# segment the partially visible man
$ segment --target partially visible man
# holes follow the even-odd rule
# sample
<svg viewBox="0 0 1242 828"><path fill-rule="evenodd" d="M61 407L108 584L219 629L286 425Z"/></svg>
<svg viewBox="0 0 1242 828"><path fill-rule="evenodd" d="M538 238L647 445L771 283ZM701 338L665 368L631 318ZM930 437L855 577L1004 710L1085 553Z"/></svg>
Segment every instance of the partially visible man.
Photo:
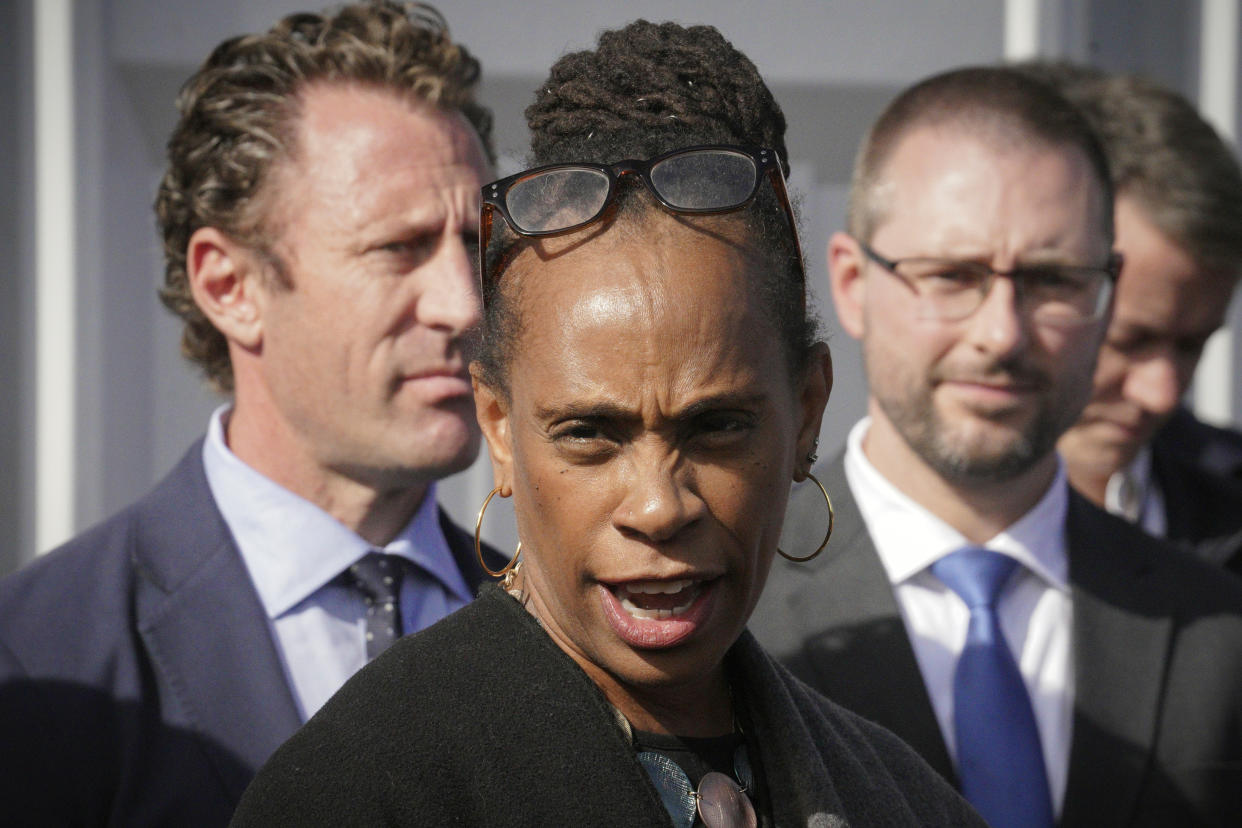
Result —
<svg viewBox="0 0 1242 828"><path fill-rule="evenodd" d="M1082 112L1102 140L1117 193L1115 212L1117 245L1125 261L1117 292L1112 321L1100 353L1093 397L1079 421L1058 442L1073 486L1096 503L1213 561L1242 573L1242 435L1201 424L1181 405L1208 338L1222 325L1242 269L1242 173L1232 152L1189 102L1171 91L1133 76L1109 75L1069 64L1032 64L1024 69L1054 84Z"/></svg>
<svg viewBox="0 0 1242 828"><path fill-rule="evenodd" d="M1225 824L1242 812L1242 585L1090 504L1070 490L1054 446L1089 400L1098 348L1107 328L1117 262L1112 252L1112 189L1103 152L1083 117L1050 88L1011 69L963 69L927 79L899 95L870 130L858 158L850 201L849 234L834 234L828 249L834 303L843 329L861 341L869 389L868 416L851 430L845 453L815 466L836 505L836 532L826 553L803 564L777 560L750 629L801 678L831 698L892 729L958 786L992 826ZM795 556L824 533L823 497L817 512L797 493L781 549Z"/></svg>
<svg viewBox="0 0 1242 828"><path fill-rule="evenodd" d="M213 414L205 436L148 496L0 584L0 788L4 811L25 824L218 825L226 823L244 788L261 763L352 674L399 634L422 628L471 600L483 575L471 539L436 507L435 481L470 465L480 443L467 371L479 309L474 271L480 187L489 177L489 115L472 98L479 65L449 34L434 9L378 2L343 7L332 15L292 14L267 31L221 43L183 89L156 207L167 259L163 301L184 320L183 350L232 401Z"/></svg>

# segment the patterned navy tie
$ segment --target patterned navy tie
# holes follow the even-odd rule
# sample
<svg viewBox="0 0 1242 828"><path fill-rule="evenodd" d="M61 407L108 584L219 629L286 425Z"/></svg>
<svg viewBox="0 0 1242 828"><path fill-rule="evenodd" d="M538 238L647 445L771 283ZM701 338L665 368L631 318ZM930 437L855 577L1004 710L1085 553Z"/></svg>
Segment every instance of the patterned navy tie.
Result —
<svg viewBox="0 0 1242 828"><path fill-rule="evenodd" d="M960 596L971 612L965 646L954 675L954 724L959 772L963 794L993 828L1048 828L1054 824L1049 788L1039 735L1030 699L1013 655L1003 638L996 609L997 597L1019 564L1013 558L978 547L965 547L937 561L930 569L942 582Z"/></svg>
<svg viewBox="0 0 1242 828"><path fill-rule="evenodd" d="M404 560L397 557L371 551L347 570L346 577L364 596L366 627L366 650L368 662L388 648L403 633L399 599Z"/></svg>

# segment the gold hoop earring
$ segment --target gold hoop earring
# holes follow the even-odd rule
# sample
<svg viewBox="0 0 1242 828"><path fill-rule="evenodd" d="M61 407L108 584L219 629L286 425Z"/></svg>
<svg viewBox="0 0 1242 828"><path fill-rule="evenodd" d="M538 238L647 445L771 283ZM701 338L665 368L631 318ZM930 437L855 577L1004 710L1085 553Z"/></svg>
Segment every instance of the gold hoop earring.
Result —
<svg viewBox="0 0 1242 828"><path fill-rule="evenodd" d="M480 565L487 574L495 578L500 578L509 574L514 568L517 563L521 550L521 543L520 541L513 556L508 564L501 569L495 571L490 569L484 559L482 551L480 534L483 517L492 497L500 491L500 487L496 486L489 494L483 503L478 514L474 535L476 554Z"/></svg>
<svg viewBox="0 0 1242 828"><path fill-rule="evenodd" d="M815 551L804 557L798 557L792 556L777 548L777 552L785 559L795 563L803 563L811 560L820 554L827 546L834 529L835 513L831 500L825 488L815 476L808 471L807 476L818 487L826 502L828 510L828 526L824 539Z"/></svg>

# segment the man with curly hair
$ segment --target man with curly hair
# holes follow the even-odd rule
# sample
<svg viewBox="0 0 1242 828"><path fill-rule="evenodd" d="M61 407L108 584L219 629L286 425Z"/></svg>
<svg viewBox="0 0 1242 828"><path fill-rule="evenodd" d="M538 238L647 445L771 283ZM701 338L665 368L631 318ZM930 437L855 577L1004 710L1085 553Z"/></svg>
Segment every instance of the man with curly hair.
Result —
<svg viewBox="0 0 1242 828"><path fill-rule="evenodd" d="M471 600L483 575L473 544L435 505L435 481L471 465L480 443L467 371L480 314L475 271L480 187L490 176L490 115L473 100L479 63L449 35L434 8L378 1L323 14L291 14L266 32L223 41L184 87L156 205L167 260L162 300L184 320L183 351L230 400L212 416L206 436L147 497L0 584L0 779L7 812L36 824L223 824L261 762L359 668L400 634L423 628Z"/></svg>

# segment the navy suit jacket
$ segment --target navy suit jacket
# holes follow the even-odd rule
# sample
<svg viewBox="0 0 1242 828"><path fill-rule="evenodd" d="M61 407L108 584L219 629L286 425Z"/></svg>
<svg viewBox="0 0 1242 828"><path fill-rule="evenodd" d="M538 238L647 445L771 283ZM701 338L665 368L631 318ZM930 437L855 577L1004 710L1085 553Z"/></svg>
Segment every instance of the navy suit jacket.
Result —
<svg viewBox="0 0 1242 828"><path fill-rule="evenodd" d="M302 724L265 614L239 552L208 488L198 442L147 497L0 582L0 809L30 825L225 825L256 769ZM455 559L473 592L485 577L474 555L473 539L441 514L441 524Z"/></svg>
<svg viewBox="0 0 1242 828"><path fill-rule="evenodd" d="M1242 434L1235 430L1210 425L1199 420L1183 406L1178 408L1170 419L1155 436L1152 443L1153 452L1157 456L1177 456L1202 469L1216 475L1242 480Z"/></svg>
<svg viewBox="0 0 1242 828"><path fill-rule="evenodd" d="M1152 442L1152 471L1164 498L1168 539L1183 549L1242 576L1242 434L1200 423L1186 409L1180 409Z"/></svg>
<svg viewBox="0 0 1242 828"><path fill-rule="evenodd" d="M1068 778L1061 826L1146 826L1235 825L1242 814L1242 582L1149 536L1071 493L1066 523L1073 615L1072 640L1076 679ZM940 773L956 784L957 778L890 583L845 478L841 455L814 470L834 498L837 528L825 553L805 564L777 560L749 627L763 645L798 676L824 695L890 729L917 750ZM822 498L816 511L807 501L792 504L786 524L786 537L822 537L824 519Z"/></svg>

